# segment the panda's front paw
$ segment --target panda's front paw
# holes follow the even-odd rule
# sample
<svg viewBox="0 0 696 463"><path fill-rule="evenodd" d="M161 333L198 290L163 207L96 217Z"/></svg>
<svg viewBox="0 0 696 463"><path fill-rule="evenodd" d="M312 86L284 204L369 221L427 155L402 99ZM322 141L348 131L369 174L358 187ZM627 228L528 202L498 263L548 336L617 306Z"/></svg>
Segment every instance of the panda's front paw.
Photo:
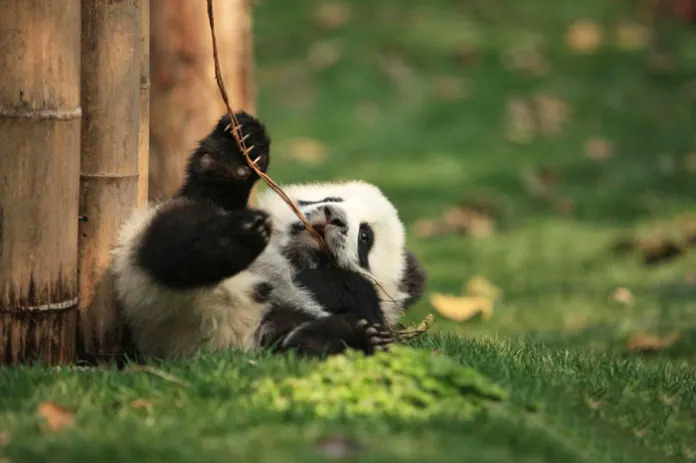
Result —
<svg viewBox="0 0 696 463"><path fill-rule="evenodd" d="M264 126L259 120L244 112L240 112L235 114L239 127L237 134L243 141L245 147L251 150L249 154L251 160L261 171L265 173L269 165L270 139L267 134ZM226 137L230 138L236 142L234 134L234 128L230 122L229 116L225 115L218 124L218 128L222 130ZM243 166L247 168L246 159L244 159ZM242 156L241 151L238 155Z"/></svg>
<svg viewBox="0 0 696 463"><path fill-rule="evenodd" d="M249 217L241 221L241 224L243 231L260 238L266 243L270 238L272 227L271 217L265 212L258 210L250 210Z"/></svg>
<svg viewBox="0 0 696 463"><path fill-rule="evenodd" d="M378 324L371 323L365 319L361 319L356 322L356 327L363 335L368 347L368 353L372 353L380 351L386 351L389 349L389 345L393 343L394 339L391 332L386 328Z"/></svg>
<svg viewBox="0 0 696 463"><path fill-rule="evenodd" d="M270 216L265 212L258 210L247 209L230 213L229 219L228 228L229 239L235 241L239 247L247 249L252 255L258 255L265 247L270 239L272 231L272 225Z"/></svg>

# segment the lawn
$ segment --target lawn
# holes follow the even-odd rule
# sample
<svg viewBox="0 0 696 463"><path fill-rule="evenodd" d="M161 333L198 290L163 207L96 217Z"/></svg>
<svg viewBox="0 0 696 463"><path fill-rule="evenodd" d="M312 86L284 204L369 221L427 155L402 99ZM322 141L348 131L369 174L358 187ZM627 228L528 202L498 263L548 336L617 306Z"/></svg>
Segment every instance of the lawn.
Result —
<svg viewBox="0 0 696 463"><path fill-rule="evenodd" d="M394 200L409 228L409 246L422 259L430 275L428 295L408 312L406 321L419 321L430 312L436 315L435 325L414 347L476 369L507 391L507 400L486 402L477 415L463 420L446 415L420 420L405 416L318 417L311 410L279 411L262 401L250 402L260 380L305 377L321 365L292 358L230 352L163 364L153 363L150 369L88 370L25 367L0 369L0 463L31 461L325 461L336 446L348 461L443 461L508 462L607 461L654 462L696 460L696 257L687 251L654 264L644 264L643 247L617 252L616 243L634 235L660 243L689 236L696 216L696 30L691 26L652 16L637 1L520 1L390 0L337 3L315 1L281 2L261 0L254 11L259 113L274 138L271 174L279 182L359 177L377 184ZM440 316L430 303L432 293L460 296L463 284L478 275L502 290L490 316L457 323ZM424 237L417 224L437 218L457 204L486 204L483 215L495 226L479 236L460 234ZM56 433L46 430L36 410L45 401L55 401L74 411L74 426ZM626 288L632 297L623 302L609 296L618 288ZM590 22L567 35L571 25L584 18Z"/></svg>

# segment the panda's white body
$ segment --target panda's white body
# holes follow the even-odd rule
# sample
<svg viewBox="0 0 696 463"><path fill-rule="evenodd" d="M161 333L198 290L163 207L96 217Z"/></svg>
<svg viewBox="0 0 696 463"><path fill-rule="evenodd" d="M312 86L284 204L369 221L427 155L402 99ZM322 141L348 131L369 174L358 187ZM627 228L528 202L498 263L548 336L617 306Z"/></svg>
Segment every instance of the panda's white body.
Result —
<svg viewBox="0 0 696 463"><path fill-rule="evenodd" d="M273 231L267 246L246 269L213 285L191 289L173 289L160 283L137 263L136 253L143 235L153 218L176 199L135 211L131 218L124 224L113 252L113 271L116 292L138 352L163 357L184 356L197 350L250 349L258 347L263 317L279 303L292 306L317 318L328 314L309 292L293 281L295 266L285 257L284 250L291 246L310 249L316 245L305 232L293 237L288 231L298 218L272 190L258 196L259 208L270 215ZM405 271L403 226L394 207L376 187L362 182L297 185L282 188L293 200L313 203L301 209L309 216L322 204L320 199L335 196L343 198L340 205L350 223L358 224L366 221L372 224L378 237L369 258L370 272L357 265L355 245L358 227L350 226L347 238L327 233L325 239L334 250L334 256L341 267L361 272L376 283L385 319L391 324L398 319L401 305L408 295L399 287ZM260 301L254 297L254 288L265 281L272 285L270 296Z"/></svg>

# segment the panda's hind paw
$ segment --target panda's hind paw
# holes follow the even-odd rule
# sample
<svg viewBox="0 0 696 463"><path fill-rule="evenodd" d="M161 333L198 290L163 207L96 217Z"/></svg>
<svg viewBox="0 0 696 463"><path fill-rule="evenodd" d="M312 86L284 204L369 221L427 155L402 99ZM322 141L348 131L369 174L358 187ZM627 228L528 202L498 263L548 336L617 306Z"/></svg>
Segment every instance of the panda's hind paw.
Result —
<svg viewBox="0 0 696 463"><path fill-rule="evenodd" d="M365 319L361 319L357 322L356 327L363 332L368 345L368 352L373 353L381 351L386 351L389 349L389 345L393 343L394 339L391 332L386 328L380 325L372 323Z"/></svg>

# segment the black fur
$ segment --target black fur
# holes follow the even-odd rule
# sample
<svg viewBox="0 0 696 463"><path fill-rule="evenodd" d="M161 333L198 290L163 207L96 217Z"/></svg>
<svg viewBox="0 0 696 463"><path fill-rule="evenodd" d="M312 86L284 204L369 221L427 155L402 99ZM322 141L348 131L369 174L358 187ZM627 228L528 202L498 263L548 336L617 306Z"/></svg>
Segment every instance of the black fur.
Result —
<svg viewBox="0 0 696 463"><path fill-rule="evenodd" d="M264 250L270 236L270 223L267 213L246 208L249 195L258 175L249 168L230 130L228 116L223 116L210 134L201 141L189 160L186 179L175 200L154 218L138 248L137 262L159 281L173 288L184 289L214 284L243 270ZM261 157L257 164L263 172L269 165L270 141L262 124L247 113L236 114L248 147L254 146L251 154L252 160Z"/></svg>
<svg viewBox="0 0 696 463"><path fill-rule="evenodd" d="M379 350L385 350L393 341L391 334L387 329L371 324L354 313L340 313L306 322L302 324L284 338L282 344L276 347L276 351L293 350L302 356L322 356L342 353L348 347L361 350L367 354L371 354Z"/></svg>
<svg viewBox="0 0 696 463"><path fill-rule="evenodd" d="M427 282L427 273L422 265L413 253L407 250L405 255L406 263L406 268L400 284L400 289L404 292L408 294L408 298L403 303L404 308L407 308L418 300L419 300L425 290Z"/></svg>
<svg viewBox="0 0 696 463"><path fill-rule="evenodd" d="M209 204L192 201L175 203L165 211L158 213L144 235L137 252L137 263L163 284L178 289L188 289L199 286L212 285L247 268L264 249L270 236L270 220L265 212L247 209L228 212Z"/></svg>
<svg viewBox="0 0 696 463"><path fill-rule="evenodd" d="M303 287L309 290L317 301L330 312L335 314L350 313L356 314L360 318L368 320L373 325L385 326L384 316L380 308L379 298L374 286L362 274L328 265L312 269L301 269L296 276L296 281Z"/></svg>
<svg viewBox="0 0 696 463"><path fill-rule="evenodd" d="M259 177L248 165L245 158L239 150L235 139L228 127L230 122L226 114L220 120L210 135L200 142L198 147L191 156L188 164L186 181L177 195L201 202L210 202L227 210L246 209L251 189ZM252 161L260 157L256 165L265 173L270 163L270 140L263 125L256 119L244 112L235 116L242 128L242 136L246 137L245 142L247 147L254 147L250 154Z"/></svg>

